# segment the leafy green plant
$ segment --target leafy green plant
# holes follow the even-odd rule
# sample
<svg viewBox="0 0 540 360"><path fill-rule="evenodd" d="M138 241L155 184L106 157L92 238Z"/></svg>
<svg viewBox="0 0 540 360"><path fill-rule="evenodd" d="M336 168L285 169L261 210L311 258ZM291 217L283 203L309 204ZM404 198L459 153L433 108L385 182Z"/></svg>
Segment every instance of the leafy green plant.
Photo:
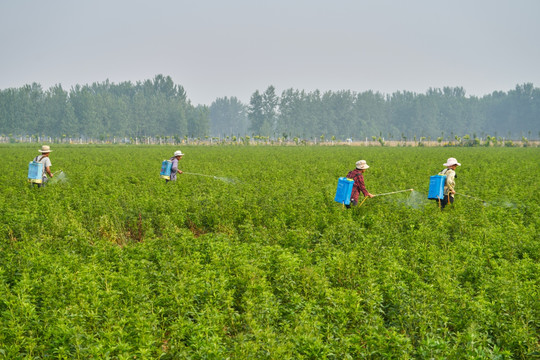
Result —
<svg viewBox="0 0 540 360"><path fill-rule="evenodd" d="M183 171L237 179L230 183L207 177L180 175L176 183L165 184L158 176L160 162L177 148L168 146L81 146L57 145L51 158L54 168L62 168L69 180L39 189L26 184L26 165L36 150L24 144L0 145L6 164L2 175L0 218L0 358L119 358L354 358L529 358L538 351L540 266L538 170L538 148L488 147L435 148L425 147L353 147L182 146L185 156L179 165ZM337 178L346 174L360 157L371 165L365 176L367 188L374 194L412 188L416 191L369 199L361 206L348 209L333 201ZM449 155L459 159L457 191L486 200L487 204L456 195L456 203L444 211L426 199L429 176L439 171Z"/></svg>

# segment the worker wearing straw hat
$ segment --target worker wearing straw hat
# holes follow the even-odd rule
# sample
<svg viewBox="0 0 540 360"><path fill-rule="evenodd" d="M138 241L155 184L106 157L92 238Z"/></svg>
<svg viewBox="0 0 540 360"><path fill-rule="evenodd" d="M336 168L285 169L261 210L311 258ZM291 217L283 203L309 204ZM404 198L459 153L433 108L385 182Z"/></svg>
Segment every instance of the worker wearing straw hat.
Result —
<svg viewBox="0 0 540 360"><path fill-rule="evenodd" d="M179 161L184 155L180 150L176 150L178 151L175 151L173 157L169 158L172 163L170 178L170 180L166 180L166 184L169 181L176 181L176 175L178 174L182 174L182 171L178 169L178 165Z"/></svg>
<svg viewBox="0 0 540 360"><path fill-rule="evenodd" d="M42 154L35 157L33 161L39 162L43 164L42 183L38 185L37 183L38 187L42 187L46 185L47 180L47 175L53 179L53 175L50 169L52 165L49 156L52 151L48 145L42 145L41 150L37 150Z"/></svg>
<svg viewBox="0 0 540 360"><path fill-rule="evenodd" d="M447 162L442 165L448 167L441 171L438 175L446 175L446 180L444 188L444 197L440 201L440 205L442 211L448 203L453 204L454 202L454 197L455 193L456 193L454 189L455 185L455 178L457 178L457 175L455 171L457 167L461 165L455 158L448 158Z"/></svg>
<svg viewBox="0 0 540 360"><path fill-rule="evenodd" d="M356 206L358 203L358 199L361 191L365 197L369 197L371 198L375 196L371 194L367 191L364 181L363 174L369 167L369 166L365 160L360 160L356 162L356 168L347 174L347 178L354 180L353 188L351 195L351 205ZM347 208L350 208L350 205L347 205Z"/></svg>

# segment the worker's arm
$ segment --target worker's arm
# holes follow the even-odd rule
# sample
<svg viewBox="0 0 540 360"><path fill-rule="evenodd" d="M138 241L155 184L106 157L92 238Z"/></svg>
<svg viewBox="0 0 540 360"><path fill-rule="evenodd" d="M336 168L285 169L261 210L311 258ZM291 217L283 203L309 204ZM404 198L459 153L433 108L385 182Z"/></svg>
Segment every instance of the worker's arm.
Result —
<svg viewBox="0 0 540 360"><path fill-rule="evenodd" d="M455 194L454 185L455 187L455 172L451 171L448 171L447 174L446 185L448 186L449 192L450 193Z"/></svg>
<svg viewBox="0 0 540 360"><path fill-rule="evenodd" d="M368 190L366 188L364 183L363 176L358 176L355 178L355 182L359 189L363 194L366 197L374 198L374 195L370 194Z"/></svg>

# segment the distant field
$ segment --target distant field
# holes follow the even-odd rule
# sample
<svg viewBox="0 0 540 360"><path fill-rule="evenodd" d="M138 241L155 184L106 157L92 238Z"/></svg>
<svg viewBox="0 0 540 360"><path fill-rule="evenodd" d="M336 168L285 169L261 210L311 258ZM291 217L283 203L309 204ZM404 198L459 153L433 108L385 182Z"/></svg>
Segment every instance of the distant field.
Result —
<svg viewBox="0 0 540 360"><path fill-rule="evenodd" d="M38 154L36 145L1 144L2 163L0 197L0 359L37 358L80 359L226 359L389 359L527 359L540 356L540 193L540 148L349 147L179 146L185 154L179 165L186 173L175 183L166 184L158 177L162 159L169 158L177 147L163 146L52 145L52 171L62 170L66 177L42 189L32 188L26 182L28 162ZM333 201L337 178L346 175L361 158L371 166L365 175L368 191L377 194L412 188L417 191L368 199L361 207L348 210ZM442 164L451 156L459 160L457 191L486 201L457 196L455 206L441 213L435 203L426 199L429 177L443 169Z"/></svg>

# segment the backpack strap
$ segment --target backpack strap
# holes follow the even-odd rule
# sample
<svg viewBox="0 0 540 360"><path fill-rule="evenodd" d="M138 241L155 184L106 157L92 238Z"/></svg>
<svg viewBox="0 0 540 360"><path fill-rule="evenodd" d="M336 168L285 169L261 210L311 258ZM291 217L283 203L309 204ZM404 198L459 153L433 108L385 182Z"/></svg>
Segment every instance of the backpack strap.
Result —
<svg viewBox="0 0 540 360"><path fill-rule="evenodd" d="M349 177L351 174L352 173L355 171L353 170L349 172L346 177L350 179L356 180L355 179L360 175L362 174L359 172L353 174L352 177L349 178Z"/></svg>
<svg viewBox="0 0 540 360"><path fill-rule="evenodd" d="M443 170L439 173L443 173L441 174L446 175L447 171L451 169L447 168ZM454 178L457 178L457 174L454 174Z"/></svg>

